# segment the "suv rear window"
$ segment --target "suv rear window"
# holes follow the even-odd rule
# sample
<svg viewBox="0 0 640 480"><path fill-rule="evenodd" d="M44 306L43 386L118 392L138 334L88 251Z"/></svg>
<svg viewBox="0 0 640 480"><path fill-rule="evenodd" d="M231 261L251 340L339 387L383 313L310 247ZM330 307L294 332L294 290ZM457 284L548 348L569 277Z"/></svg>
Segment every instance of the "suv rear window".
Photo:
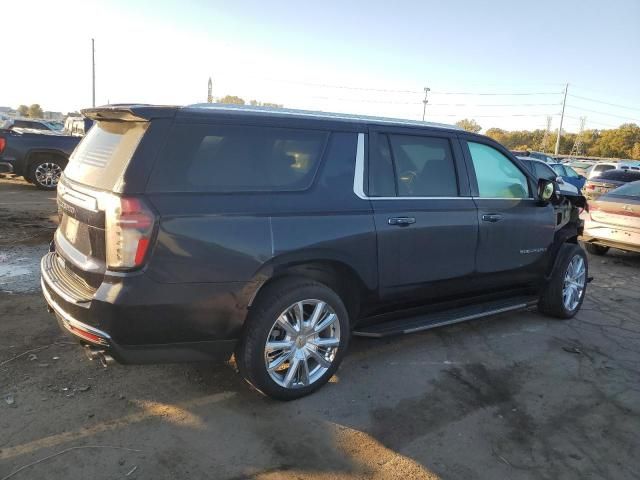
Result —
<svg viewBox="0 0 640 480"><path fill-rule="evenodd" d="M173 130L169 140L152 173L148 187L148 191L175 191L220 192L280 190L301 190L310 187L327 139L328 132L266 127L218 125L176 125Z"/></svg>
<svg viewBox="0 0 640 480"><path fill-rule="evenodd" d="M640 180L640 172L634 171L613 169L604 172L597 177L592 179L593 181L608 180L628 182Z"/></svg>
<svg viewBox="0 0 640 480"><path fill-rule="evenodd" d="M149 124L145 122L98 121L78 145L69 159L69 163L64 172L65 177L82 184L105 190L117 190L117 185L146 130Z"/></svg>

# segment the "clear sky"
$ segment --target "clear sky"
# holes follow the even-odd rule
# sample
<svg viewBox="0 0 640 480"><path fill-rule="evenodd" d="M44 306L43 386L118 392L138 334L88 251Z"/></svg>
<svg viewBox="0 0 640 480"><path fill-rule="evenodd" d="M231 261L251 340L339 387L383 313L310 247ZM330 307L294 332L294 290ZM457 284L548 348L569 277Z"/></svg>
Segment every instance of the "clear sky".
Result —
<svg viewBox="0 0 640 480"><path fill-rule="evenodd" d="M485 129L494 126L509 129L545 127L545 115L553 115L553 128L557 128L564 84L569 83L565 128L576 132L580 116L587 116L587 128L608 128L633 120L640 125L640 0L539 0L375 1L226 1L25 0L3 2L1 36L4 44L0 74L0 106L40 103L44 109L65 112L91 106L91 36L96 38L97 103L142 102L146 103L185 104L206 101L208 76L213 77L215 98L230 94L250 99L280 103L288 107L338 111L418 119L422 117L423 87L431 87L426 119L450 124L462 118L475 118Z"/></svg>

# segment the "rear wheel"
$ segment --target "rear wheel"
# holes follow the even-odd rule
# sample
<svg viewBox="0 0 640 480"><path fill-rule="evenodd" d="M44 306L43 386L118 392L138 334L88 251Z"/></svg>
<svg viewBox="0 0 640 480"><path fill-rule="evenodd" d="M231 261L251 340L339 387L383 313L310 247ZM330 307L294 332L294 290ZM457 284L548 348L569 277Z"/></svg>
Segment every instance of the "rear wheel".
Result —
<svg viewBox="0 0 640 480"><path fill-rule="evenodd" d="M237 363L241 373L252 385L266 395L283 400L291 400L310 394L326 383L336 371L347 348L350 331L347 311L340 297L332 290L323 284L302 278L297 278L276 283L264 292L251 309L245 327L245 335L236 352Z"/></svg>
<svg viewBox="0 0 640 480"><path fill-rule="evenodd" d="M609 247L590 243L585 243L585 247L588 252L592 254L600 256L604 255L609 251Z"/></svg>
<svg viewBox="0 0 640 480"><path fill-rule="evenodd" d="M27 179L37 187L44 190L55 190L66 164L57 158L39 158L32 162L29 168Z"/></svg>
<svg viewBox="0 0 640 480"><path fill-rule="evenodd" d="M560 248L558 261L552 277L541 297L538 306L539 310L548 315L563 319L572 318L579 310L585 297L588 274L588 266L586 254L580 246L575 244L565 244Z"/></svg>

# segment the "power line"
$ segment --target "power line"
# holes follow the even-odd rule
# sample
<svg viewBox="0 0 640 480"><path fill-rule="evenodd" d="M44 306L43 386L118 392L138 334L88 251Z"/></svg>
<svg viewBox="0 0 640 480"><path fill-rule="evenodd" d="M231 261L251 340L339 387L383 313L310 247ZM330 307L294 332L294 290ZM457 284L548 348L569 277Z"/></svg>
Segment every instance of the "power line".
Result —
<svg viewBox="0 0 640 480"><path fill-rule="evenodd" d="M438 95L467 95L490 96L521 96L544 95L560 95L565 92L530 92L508 93L500 93L490 92L492 93L484 92L444 92L434 91L431 93Z"/></svg>
<svg viewBox="0 0 640 480"><path fill-rule="evenodd" d="M640 123L640 120L629 117L627 117L600 111L588 109L583 108L572 105L567 105L568 107L587 112L589 112L603 115L615 117L623 119L629 120Z"/></svg>
<svg viewBox="0 0 640 480"><path fill-rule="evenodd" d="M606 105L611 106L628 109L638 111L640 111L640 108L626 106L624 105L613 103L603 101L594 99L587 97L575 95L570 94L569 97L580 99L592 102Z"/></svg>

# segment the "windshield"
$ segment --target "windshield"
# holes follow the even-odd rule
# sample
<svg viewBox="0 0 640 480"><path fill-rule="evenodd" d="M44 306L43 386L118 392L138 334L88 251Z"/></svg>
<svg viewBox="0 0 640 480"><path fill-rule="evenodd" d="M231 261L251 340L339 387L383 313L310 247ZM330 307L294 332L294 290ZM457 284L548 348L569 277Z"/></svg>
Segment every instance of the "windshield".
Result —
<svg viewBox="0 0 640 480"><path fill-rule="evenodd" d="M73 152L64 173L65 177L82 184L105 190L117 190L117 186L122 177L127 166L148 126L147 122L100 121L95 124Z"/></svg>

